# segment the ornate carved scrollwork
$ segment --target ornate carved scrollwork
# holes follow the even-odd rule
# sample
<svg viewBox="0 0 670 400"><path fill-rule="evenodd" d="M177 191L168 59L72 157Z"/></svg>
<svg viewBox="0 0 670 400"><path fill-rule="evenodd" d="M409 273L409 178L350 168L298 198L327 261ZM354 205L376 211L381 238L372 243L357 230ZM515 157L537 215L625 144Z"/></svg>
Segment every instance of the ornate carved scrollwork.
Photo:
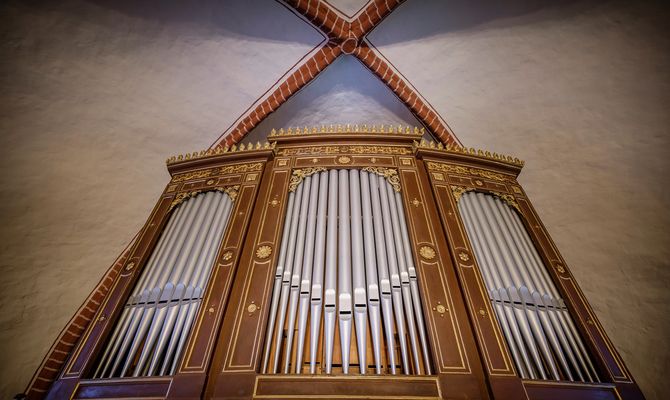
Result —
<svg viewBox="0 0 670 400"><path fill-rule="evenodd" d="M309 167L305 168L299 169L294 169L289 183L289 192L295 191L300 183L307 177L316 173L327 170L325 167Z"/></svg>
<svg viewBox="0 0 670 400"><path fill-rule="evenodd" d="M397 170L388 168L380 167L365 167L361 170L373 173L385 177L389 183L393 188L396 192L400 192L401 188L399 176Z"/></svg>

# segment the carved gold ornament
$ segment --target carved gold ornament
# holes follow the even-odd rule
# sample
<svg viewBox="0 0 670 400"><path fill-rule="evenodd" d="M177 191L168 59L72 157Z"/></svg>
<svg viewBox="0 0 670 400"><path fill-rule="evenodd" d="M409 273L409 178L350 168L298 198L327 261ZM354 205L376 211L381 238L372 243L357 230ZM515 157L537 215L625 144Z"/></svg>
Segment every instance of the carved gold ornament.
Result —
<svg viewBox="0 0 670 400"><path fill-rule="evenodd" d="M229 196L232 202L236 200L238 193L239 185L232 185L234 186L219 187L193 191L187 192L178 193L170 205L168 212L170 211L178 205L189 199L198 195L199 194L210 191L217 191L225 193Z"/></svg>
<svg viewBox="0 0 670 400"><path fill-rule="evenodd" d="M459 258L463 261L466 262L470 260L470 258L468 254L464 252L460 252L459 254Z"/></svg>
<svg viewBox="0 0 670 400"><path fill-rule="evenodd" d="M560 274L565 273L565 269L562 264L556 264L556 269Z"/></svg>
<svg viewBox="0 0 670 400"><path fill-rule="evenodd" d="M319 172L326 171L326 167L306 167L308 168L297 169L293 170L292 176L291 176L289 184L289 192L294 192L302 181L307 177L314 174Z"/></svg>
<svg viewBox="0 0 670 400"><path fill-rule="evenodd" d="M489 192L494 195L507 204L515 209L521 214L521 210L519 205L516 201L515 197L509 194L502 193L498 192Z"/></svg>
<svg viewBox="0 0 670 400"><path fill-rule="evenodd" d="M419 250L419 254L425 259L430 260L434 258L435 258L436 254L435 250L431 247L429 246L422 246Z"/></svg>
<svg viewBox="0 0 670 400"><path fill-rule="evenodd" d="M247 311L250 313L254 313L258 308L257 305L252 303L247 307Z"/></svg>
<svg viewBox="0 0 670 400"><path fill-rule="evenodd" d="M445 306L440 304L436 307L436 311L441 314L444 314L447 310Z"/></svg>
<svg viewBox="0 0 670 400"><path fill-rule="evenodd" d="M382 167L365 167L361 170L369 172L374 173L383 177L386 178L387 182L391 185L396 192L400 192L401 190L400 181L398 173L395 169L386 168Z"/></svg>
<svg viewBox="0 0 670 400"><path fill-rule="evenodd" d="M351 163L352 159L350 157L346 156L341 156L337 158L337 162L341 164L347 164Z"/></svg>
<svg viewBox="0 0 670 400"><path fill-rule="evenodd" d="M272 253L272 249L271 247L267 245L262 245L264 246L259 246L256 251L256 256L260 259L264 259L269 257Z"/></svg>
<svg viewBox="0 0 670 400"><path fill-rule="evenodd" d="M134 268L135 264L134 262L131 262L126 265L125 270L128 271L132 270Z"/></svg>
<svg viewBox="0 0 670 400"><path fill-rule="evenodd" d="M418 208L422 203L415 197L412 201L411 204L416 207Z"/></svg>
<svg viewBox="0 0 670 400"><path fill-rule="evenodd" d="M223 254L222 259L226 261L231 260L233 256L233 252L231 251L227 251Z"/></svg>
<svg viewBox="0 0 670 400"><path fill-rule="evenodd" d="M453 185L451 186L452 192L452 193L456 202L458 202L463 194L464 194L470 191L474 191L474 188L469 188L461 186L457 186Z"/></svg>

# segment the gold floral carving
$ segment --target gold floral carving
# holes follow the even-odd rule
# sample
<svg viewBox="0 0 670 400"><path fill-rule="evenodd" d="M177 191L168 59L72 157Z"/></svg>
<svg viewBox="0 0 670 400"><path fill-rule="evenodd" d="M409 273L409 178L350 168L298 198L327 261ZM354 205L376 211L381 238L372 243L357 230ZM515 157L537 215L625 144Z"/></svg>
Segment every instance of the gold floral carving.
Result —
<svg viewBox="0 0 670 400"><path fill-rule="evenodd" d="M305 168L299 169L294 169L289 183L289 192L295 191L301 182L307 177L316 173L321 172L327 169L324 167L309 167Z"/></svg>
<svg viewBox="0 0 670 400"><path fill-rule="evenodd" d="M231 251L227 251L223 254L222 258L224 261L228 261L228 260L232 259L233 255L233 252Z"/></svg>
<svg viewBox="0 0 670 400"><path fill-rule="evenodd" d="M521 214L521 209L514 196L509 194L499 192L491 191L485 191L482 193L488 193L497 197L511 207L515 209ZM464 194L471 191L476 191L476 189L474 188L452 185L451 188L454 197L457 203Z"/></svg>
<svg viewBox="0 0 670 400"><path fill-rule="evenodd" d="M347 164L351 163L352 159L350 157L346 156L341 156L337 158L337 162L340 164Z"/></svg>
<svg viewBox="0 0 670 400"><path fill-rule="evenodd" d="M461 186L457 186L453 185L451 187L454 198L456 202L458 202L463 194L464 194L470 191L474 191L476 189L472 188L469 188Z"/></svg>
<svg viewBox="0 0 670 400"><path fill-rule="evenodd" d="M472 175L501 182L516 182L513 177L478 168L471 168L455 165L432 162L428 161L426 164L429 170L438 171L449 173L454 173L464 175Z"/></svg>
<svg viewBox="0 0 670 400"><path fill-rule="evenodd" d="M386 168L382 167L365 167L361 170L369 172L374 173L383 177L386 178L387 182L391 185L396 192L400 192L401 188L400 181L398 173L395 169Z"/></svg>
<svg viewBox="0 0 670 400"><path fill-rule="evenodd" d="M463 261L465 262L470 260L470 258L468 254L464 252L460 252L459 254L459 258Z"/></svg>
<svg viewBox="0 0 670 400"><path fill-rule="evenodd" d="M259 246L256 251L256 256L261 259L264 259L269 257L272 253L272 249L271 247L267 245L262 245L264 246Z"/></svg>
<svg viewBox="0 0 670 400"><path fill-rule="evenodd" d="M210 177L214 173L214 169L206 169L208 170L203 170L192 172L177 175L171 180L174 182L180 182L189 180L193 179L204 178Z"/></svg>
<svg viewBox="0 0 670 400"><path fill-rule="evenodd" d="M236 199L238 194L239 185L233 185L235 186L218 187L214 188L210 188L188 192L178 193L170 205L168 211L170 211L177 206L185 201L202 193L209 191L219 191L227 194L230 198L233 203Z"/></svg>
<svg viewBox="0 0 670 400"><path fill-rule="evenodd" d="M292 128L292 127L276 129L272 129L269 136L270 138L297 135L304 135L322 133L378 133L423 135L426 128L414 126L414 127L398 125L397 127L393 125L384 126L383 124L378 125L355 125L347 124L343 126L342 124L334 125L323 125L310 128L306 127L301 128L299 127Z"/></svg>
<svg viewBox="0 0 670 400"><path fill-rule="evenodd" d="M519 205L516 201L515 197L509 194L502 193L498 192L489 192L494 195L507 204L515 209L521 214L521 210Z"/></svg>
<svg viewBox="0 0 670 400"><path fill-rule="evenodd" d="M433 259L436 255L435 251L432 247L428 246L422 246L419 250L419 254L425 259L429 260Z"/></svg>

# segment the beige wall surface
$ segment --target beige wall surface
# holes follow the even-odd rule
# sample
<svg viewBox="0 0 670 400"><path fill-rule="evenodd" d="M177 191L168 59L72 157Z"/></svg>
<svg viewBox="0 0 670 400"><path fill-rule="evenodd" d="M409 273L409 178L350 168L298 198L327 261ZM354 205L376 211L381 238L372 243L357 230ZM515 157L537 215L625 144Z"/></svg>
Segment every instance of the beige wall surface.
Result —
<svg viewBox="0 0 670 400"><path fill-rule="evenodd" d="M70 0L62 2L4 2L0 7L0 228L0 395L6 399L22 391L60 330L144 221L168 178L163 163L168 155L206 148L288 69L322 40L316 31L277 2L262 0L247 1L157 2ZM480 2L407 0L369 38L449 123L463 144L514 155L527 161L520 179L613 342L650 400L670 397L670 384L665 376L670 367L670 291L670 177L670 39L667 7L656 3L545 1ZM380 118L411 124L415 122L381 87L368 81L359 87L345 81L364 72L342 60L306 89L251 135L258 137L271 127L313 125L315 121L354 122ZM356 109L346 102L352 97L365 106Z"/></svg>

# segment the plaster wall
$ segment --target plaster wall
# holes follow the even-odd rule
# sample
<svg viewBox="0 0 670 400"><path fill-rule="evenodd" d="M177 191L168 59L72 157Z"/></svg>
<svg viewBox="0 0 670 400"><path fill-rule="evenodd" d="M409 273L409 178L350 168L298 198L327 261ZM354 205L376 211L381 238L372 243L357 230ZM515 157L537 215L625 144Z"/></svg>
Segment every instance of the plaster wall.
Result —
<svg viewBox="0 0 670 400"><path fill-rule="evenodd" d="M189 6L176 2L110 2L71 0L51 3L5 2L0 7L0 223L0 397L7 398L22 391L60 330L141 225L168 179L163 162L168 155L207 148L229 125L322 38L280 3L257 0L233 2L208 1ZM669 335L670 227L668 176L670 141L670 41L667 29L668 9L658 3L510 1L504 7L495 2L438 1L408 0L371 34L370 39L449 123L463 144L511 154L527 161L520 179L612 340L649 399L664 399L670 392L665 373L670 367ZM249 135L260 137L272 127L367 121L415 123L377 86L368 82L358 91L336 80L365 72L333 66L323 72L324 81L311 84ZM347 103L347 90L366 106L356 110ZM395 121L369 120L370 115Z"/></svg>

